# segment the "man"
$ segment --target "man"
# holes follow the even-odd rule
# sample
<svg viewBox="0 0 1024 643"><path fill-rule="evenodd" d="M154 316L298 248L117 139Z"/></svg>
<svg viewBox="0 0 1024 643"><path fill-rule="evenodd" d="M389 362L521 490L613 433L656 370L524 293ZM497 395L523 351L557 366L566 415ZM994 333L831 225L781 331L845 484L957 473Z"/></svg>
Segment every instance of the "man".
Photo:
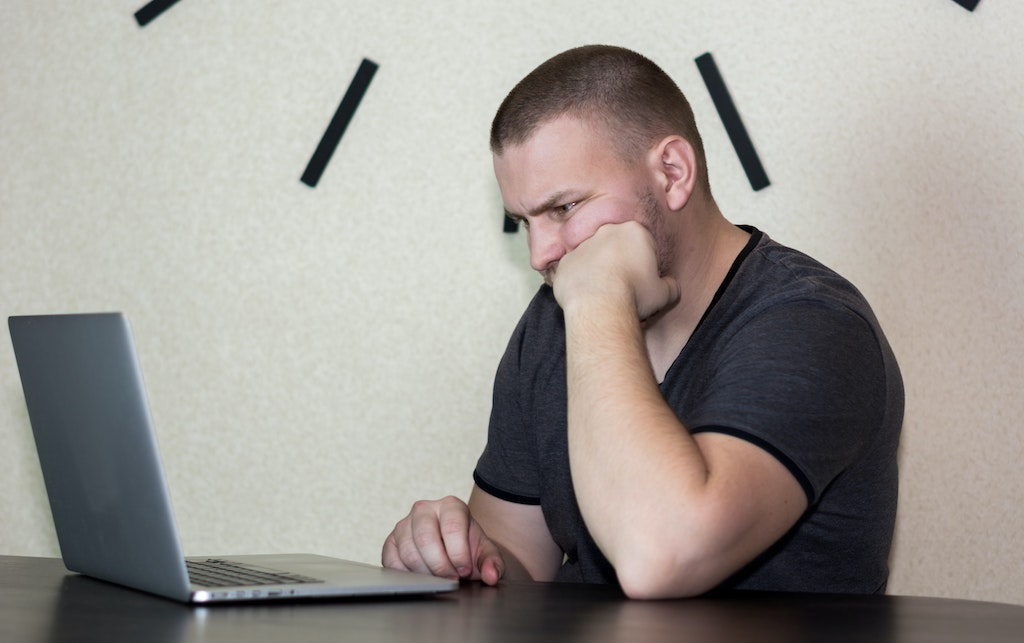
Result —
<svg viewBox="0 0 1024 643"><path fill-rule="evenodd" d="M592 45L570 50L542 64L512 90L495 116L491 137L494 167L507 214L526 226L531 264L546 279L518 325L496 375L488 443L479 461L468 505L455 498L418 502L387 538L381 556L386 566L496 584L501 578L616 583L634 598L687 596L725 588L867 593L884 591L896 506L896 453L903 412L903 385L895 358L870 308L852 284L810 258L723 218L711 194L702 144L688 103L676 86L654 63L629 50Z"/></svg>

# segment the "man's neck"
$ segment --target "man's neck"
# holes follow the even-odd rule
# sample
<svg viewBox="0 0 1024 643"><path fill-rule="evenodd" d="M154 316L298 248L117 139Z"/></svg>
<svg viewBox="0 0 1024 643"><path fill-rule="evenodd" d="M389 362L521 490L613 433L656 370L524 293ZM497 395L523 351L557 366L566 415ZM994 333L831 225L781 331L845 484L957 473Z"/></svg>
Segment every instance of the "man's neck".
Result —
<svg viewBox="0 0 1024 643"><path fill-rule="evenodd" d="M714 208L687 230L681 231L676 264L672 271L680 286L681 299L674 307L648 322L645 333L648 352L657 380L661 381L690 337L711 303L714 296L749 239L749 233L730 223Z"/></svg>

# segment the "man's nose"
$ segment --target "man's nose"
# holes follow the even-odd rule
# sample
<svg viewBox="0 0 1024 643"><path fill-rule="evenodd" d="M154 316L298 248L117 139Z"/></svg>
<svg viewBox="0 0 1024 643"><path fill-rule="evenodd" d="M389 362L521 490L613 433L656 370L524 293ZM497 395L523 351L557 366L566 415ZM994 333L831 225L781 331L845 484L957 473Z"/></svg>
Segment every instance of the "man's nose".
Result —
<svg viewBox="0 0 1024 643"><path fill-rule="evenodd" d="M538 272L542 272L550 268L566 254L566 249L559 233L559 228L549 222L539 221L532 223L528 231L528 238L531 267Z"/></svg>

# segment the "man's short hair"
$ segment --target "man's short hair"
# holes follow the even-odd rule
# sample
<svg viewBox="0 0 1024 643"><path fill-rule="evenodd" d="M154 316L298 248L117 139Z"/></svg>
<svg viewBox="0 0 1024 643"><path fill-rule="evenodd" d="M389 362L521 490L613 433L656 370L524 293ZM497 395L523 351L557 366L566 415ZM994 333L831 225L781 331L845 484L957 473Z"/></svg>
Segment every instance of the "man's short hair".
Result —
<svg viewBox="0 0 1024 643"><path fill-rule="evenodd" d="M670 135L680 135L694 147L698 168L697 182L710 198L710 191L703 145L690 105L682 92L667 74L651 60L631 50L613 46L589 45L568 50L549 59L521 80L504 99L492 123L490 142L492 152L500 156L506 147L524 144L540 126L560 116L568 115L603 128L620 159L626 162L635 162L657 142Z"/></svg>

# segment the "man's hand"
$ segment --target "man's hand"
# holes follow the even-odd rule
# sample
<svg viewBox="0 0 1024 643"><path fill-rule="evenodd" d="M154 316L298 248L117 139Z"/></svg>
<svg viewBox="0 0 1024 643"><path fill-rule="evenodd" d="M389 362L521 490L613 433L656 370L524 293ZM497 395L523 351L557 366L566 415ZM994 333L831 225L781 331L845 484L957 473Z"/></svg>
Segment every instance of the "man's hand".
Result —
<svg viewBox="0 0 1024 643"><path fill-rule="evenodd" d="M386 567L450 578L480 580L489 585L496 585L505 573L505 563L499 549L487 536L471 515L467 505L454 496L434 501L420 501L414 504L409 515L397 523L394 529L385 541L382 553L382 564Z"/></svg>
<svg viewBox="0 0 1024 643"><path fill-rule="evenodd" d="M561 259L551 278L555 296L562 308L567 309L580 302L604 301L610 303L629 303L633 305L640 320L644 320L675 304L680 296L679 286L673 277L659 275L656 243L649 231L639 222L603 225L588 239Z"/></svg>

